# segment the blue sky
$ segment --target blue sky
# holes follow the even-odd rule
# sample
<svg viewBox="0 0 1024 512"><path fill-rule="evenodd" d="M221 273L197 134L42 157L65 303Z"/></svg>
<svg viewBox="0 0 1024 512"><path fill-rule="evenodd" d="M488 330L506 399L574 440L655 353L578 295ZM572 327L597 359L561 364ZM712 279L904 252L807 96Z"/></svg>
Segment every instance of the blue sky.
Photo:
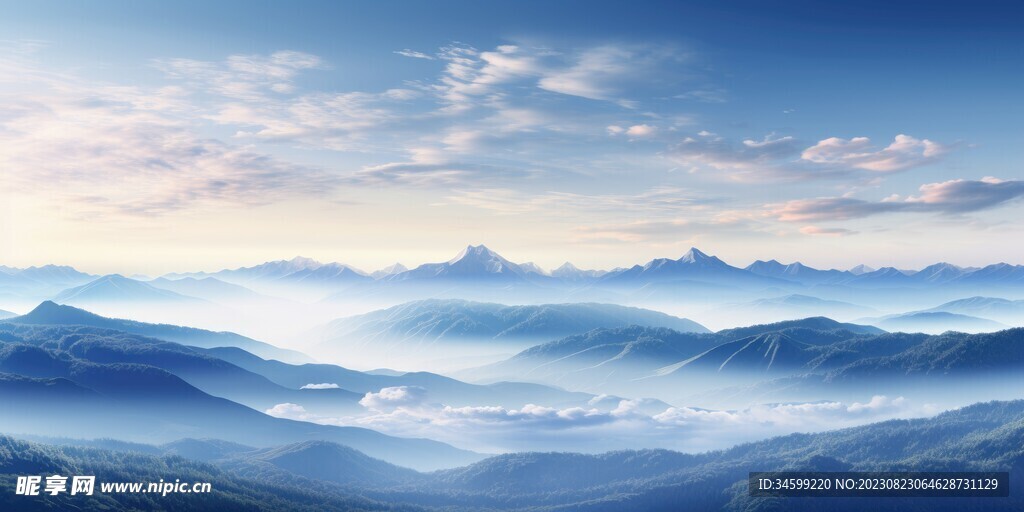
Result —
<svg viewBox="0 0 1024 512"><path fill-rule="evenodd" d="M447 259L466 243L485 243L514 260L608 268L681 253L693 244L738 265L763 256L838 268L861 263L915 267L941 259L970 266L1000 260L1021 263L1021 132L1024 44L1022 10L1011 3L940 5L921 2L841 4L738 2L650 2L635 4L592 2L294 2L8 2L0 22L0 166L3 170L0 259L9 264L70 263L92 270L155 272L230 266L301 254L373 269L398 261L408 264Z"/></svg>

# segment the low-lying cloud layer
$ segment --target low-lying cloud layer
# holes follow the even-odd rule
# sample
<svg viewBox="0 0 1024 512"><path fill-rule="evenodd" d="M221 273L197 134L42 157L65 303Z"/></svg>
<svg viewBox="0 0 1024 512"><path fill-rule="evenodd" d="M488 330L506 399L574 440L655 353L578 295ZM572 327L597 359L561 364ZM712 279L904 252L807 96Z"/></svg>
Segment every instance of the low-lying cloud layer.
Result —
<svg viewBox="0 0 1024 512"><path fill-rule="evenodd" d="M432 403L423 388L401 386L368 393L360 403L367 409L365 414L340 418L318 416L295 404L280 404L266 411L270 415L325 424L360 426L395 435L436 439L462 447L489 452L536 450L573 450L590 452L622 449L659 447L688 451L702 451L730 446L741 442L794 432L820 431L899 417L925 416L939 412L926 405L912 404L901 397L874 396L863 402L826 402L758 405L744 410L720 411L673 406L652 414L648 403L624 399L607 405L605 399L584 407L557 408L526 404L519 408L476 406L454 407Z"/></svg>

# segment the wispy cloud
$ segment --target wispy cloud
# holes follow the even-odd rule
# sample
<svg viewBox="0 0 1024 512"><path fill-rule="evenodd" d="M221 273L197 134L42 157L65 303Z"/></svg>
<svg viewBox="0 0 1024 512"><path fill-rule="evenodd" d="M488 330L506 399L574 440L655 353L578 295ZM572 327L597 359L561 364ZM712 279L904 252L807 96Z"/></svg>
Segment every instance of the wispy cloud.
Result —
<svg viewBox="0 0 1024 512"><path fill-rule="evenodd" d="M591 195L553 191L530 195L511 189L481 189L457 191L446 198L452 202L505 214L552 211L569 211L583 215L599 213L620 213L629 212L651 214L668 214L677 215L684 210L691 210L720 201L720 199L703 197L686 190L674 187L655 187L636 194L595 194Z"/></svg>
<svg viewBox="0 0 1024 512"><path fill-rule="evenodd" d="M731 180L762 179L787 173L783 161L799 152L798 142L792 136L777 136L769 135L760 140L746 139L739 143L734 143L719 135L706 131L702 131L694 135L686 137L670 149L670 156L693 171L708 168L725 173L726 177Z"/></svg>
<svg viewBox="0 0 1024 512"><path fill-rule="evenodd" d="M903 197L894 194L880 201L870 201L848 197L830 197L796 200L768 206L768 215L782 221L822 221L855 219L884 213L903 212L931 212L945 214L963 214L993 208L1016 200L1024 196L1024 181L1008 180L987 177L980 180L966 180L960 179L922 185L919 189L920 195Z"/></svg>
<svg viewBox="0 0 1024 512"><path fill-rule="evenodd" d="M721 233L727 231L741 231L751 234L763 228L746 219L739 219L721 215L715 215L705 219L696 217L659 220L644 220L627 223L596 223L575 228L575 240L581 243L590 242L619 242L623 243L680 241L691 240L709 233Z"/></svg>
<svg viewBox="0 0 1024 512"><path fill-rule="evenodd" d="M693 171L707 168L718 172L727 179L737 181L804 181L827 178L832 179L849 178L865 171L880 174L894 173L938 162L952 148L926 139L918 139L908 135L897 135L892 144L880 149L874 148L869 139L861 137L848 140L832 137L805 148L792 136L769 135L759 140L747 139L737 143L713 133L703 131L693 136L688 136L671 148L670 156Z"/></svg>
<svg viewBox="0 0 1024 512"><path fill-rule="evenodd" d="M836 237L852 235L858 233L855 231L843 228L825 228L811 225L800 228L800 232L806 235L817 236Z"/></svg>
<svg viewBox="0 0 1024 512"><path fill-rule="evenodd" d="M184 81L204 91L242 100L259 100L268 92L287 94L294 91L293 79L301 71L320 67L324 64L318 56L296 51L279 51L269 55L232 55L222 62L212 62L181 58L154 61L154 65L172 78Z"/></svg>
<svg viewBox="0 0 1024 512"><path fill-rule="evenodd" d="M409 49L404 49L395 51L393 53L403 56L413 58L428 60L435 60L434 56L421 52Z"/></svg>
<svg viewBox="0 0 1024 512"><path fill-rule="evenodd" d="M22 80L30 80L32 92L5 92L0 120L0 164L8 174L7 186L25 193L45 192L83 215L112 212L136 215L157 215L209 203L260 205L295 196L320 196L330 191L338 181L331 173L313 166L299 165L255 150L194 133L191 117L195 110L186 91L172 86L153 89L93 84L66 75L22 75Z"/></svg>

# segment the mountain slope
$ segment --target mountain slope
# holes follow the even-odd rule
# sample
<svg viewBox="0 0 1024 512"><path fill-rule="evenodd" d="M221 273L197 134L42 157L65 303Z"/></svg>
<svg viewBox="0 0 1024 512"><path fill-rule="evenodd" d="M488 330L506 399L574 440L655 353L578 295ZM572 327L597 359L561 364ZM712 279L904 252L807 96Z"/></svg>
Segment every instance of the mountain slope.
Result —
<svg viewBox="0 0 1024 512"><path fill-rule="evenodd" d="M669 283L675 281L686 281L709 282L720 285L765 286L776 285L786 285L787 281L759 275L744 269L731 266L715 256L709 256L696 248L692 248L677 260L663 258L653 260L644 265L636 265L630 268L610 272L601 277L598 282L605 285L635 287L650 283Z"/></svg>
<svg viewBox="0 0 1024 512"><path fill-rule="evenodd" d="M555 304L516 306L455 300L426 300L406 303L383 310L338 320L327 325L319 335L321 339L316 350L330 353L349 354L354 352L373 359L373 366L395 366L403 364L415 364L416 360L443 357L452 352L472 353L482 356L508 354L535 344L602 327L621 327L631 325L663 326L686 332L708 332L706 328L692 321L649 310L606 304Z"/></svg>
<svg viewBox="0 0 1024 512"><path fill-rule="evenodd" d="M775 332L756 335L719 345L672 368L671 372L685 372L692 371L742 374L745 378L754 373L771 373L791 371L800 368L813 359L816 354L811 345L801 343L781 332Z"/></svg>
<svg viewBox="0 0 1024 512"><path fill-rule="evenodd" d="M923 312L945 312L985 318L1015 326L1024 326L1024 300L1009 300L1001 298L975 296L968 298L951 301L929 309L923 310Z"/></svg>
<svg viewBox="0 0 1024 512"><path fill-rule="evenodd" d="M806 284L814 284L828 282L835 282L854 275L849 272L834 270L820 270L809 267L797 262L790 264L783 264L774 259L767 261L759 260L744 268L753 273L763 276L791 280Z"/></svg>
<svg viewBox="0 0 1024 512"><path fill-rule="evenodd" d="M695 322L654 311L608 304L550 304L535 306L512 306L456 300L423 300L404 304L375 312L334 321L328 327L329 337L373 341L392 339L431 341L446 339L547 340L602 327L616 327L630 325L641 325L665 327L684 332L711 332Z"/></svg>
<svg viewBox="0 0 1024 512"><path fill-rule="evenodd" d="M292 403L304 406L311 412L326 415L342 414L362 410L358 403L364 393L355 393L341 389L310 389L288 388L275 383L263 376L178 344L104 329L76 326L44 326L29 328L0 324L0 333L5 343L0 349L0 371L45 378L68 377L69 366L78 361L102 364L138 364L156 367L170 372L209 394L226 398L260 410L269 409L280 403ZM34 351L17 344L30 345Z"/></svg>
<svg viewBox="0 0 1024 512"><path fill-rule="evenodd" d="M59 305L51 301L45 301L28 314L4 320L9 323L35 325L78 325L104 328L166 340L182 344L209 348L221 346L229 346L238 347L263 357L295 362L308 362L310 358L298 352L277 348L272 345L229 332L215 332L192 328L162 324L153 324L102 317L84 310L64 305Z"/></svg>
<svg viewBox="0 0 1024 512"><path fill-rule="evenodd" d="M118 275L106 275L83 285L67 289L56 295L53 300L58 303L77 304L103 303L107 302L158 303L201 303L201 299L184 295L157 287Z"/></svg>
<svg viewBox="0 0 1024 512"><path fill-rule="evenodd" d="M20 377L0 379L0 415L6 432L63 437L112 437L129 441L167 442L186 437L211 437L254 446L267 446L316 439L337 442L399 465L423 469L450 467L479 459L477 455L429 440L396 438L362 428L328 426L271 417L233 402L206 394L166 371L152 367L132 364L99 364L74 361L67 364L66 377L56 379ZM41 361L37 353L30 356Z"/></svg>
<svg viewBox="0 0 1024 512"><path fill-rule="evenodd" d="M702 392L768 378L811 371L813 362L831 353L833 362L841 359L838 347L875 337L885 332L875 327L841 323L821 317L724 330L714 333L683 333L661 328L632 327L596 330L531 347L506 360L457 372L454 376L476 382L513 379L561 386L568 389L596 393L652 397L672 403L709 403ZM845 351L853 360L875 354L868 347L859 352Z"/></svg>
<svg viewBox="0 0 1024 512"><path fill-rule="evenodd" d="M4 492L0 493L0 509L31 512L46 510L90 510L131 511L146 510L186 511L244 510L264 512L292 511L297 512L342 512L354 510L395 510L392 506L378 502L311 480L281 480L245 478L212 465L182 458L69 446L51 446L17 440L7 436L0 436L0 477L5 483ZM5 485L26 474L43 475L92 475L96 477L94 495L62 493L55 496L46 495L35 499L17 495ZM183 482L211 482L214 492L199 495L176 493L153 497L143 493L102 493L100 482L158 482L170 475Z"/></svg>
<svg viewBox="0 0 1024 512"><path fill-rule="evenodd" d="M865 319L859 320L875 325L888 331L913 332L921 332L933 334L939 334L946 331L956 331L972 333L991 332L1007 329L1007 325L983 318L948 312L938 311L934 312L918 312L884 317L876 319Z"/></svg>
<svg viewBox="0 0 1024 512"><path fill-rule="evenodd" d="M211 481L218 491L202 501L218 510L348 510L393 506L409 511L411 502L443 510L579 510L597 512L628 510L677 510L682 502L688 510L777 511L781 510L832 511L899 511L1020 510L1024 503L1024 401L1019 401L981 403L922 419L896 420L816 434L794 434L736 446L730 449L691 455L662 450L619 451L593 455L569 453L518 453L495 456L465 466L424 474L409 472L328 443L301 443L249 452L237 452L212 464L189 462L182 459L87 448L52 447L0 437L0 474L13 476L21 474L74 474L73 468L97 475L98 481L152 481L170 474L192 481ZM765 471L1006 471L1010 472L1010 498L844 498L814 499L752 498L746 490L750 468ZM138 495L122 494L90 498L59 496L50 502L91 508L95 502L117 503L112 509L139 507ZM159 503L168 510L193 510L193 503L171 494ZM0 507L15 509L25 501L11 492L0 493Z"/></svg>
<svg viewBox="0 0 1024 512"><path fill-rule="evenodd" d="M449 261L440 263L423 264L413 269L387 277L383 280L392 282L428 279L433 280L474 280L503 281L527 281L529 272L518 265L509 261L483 245L474 246L470 245Z"/></svg>
<svg viewBox="0 0 1024 512"><path fill-rule="evenodd" d="M817 297L800 294L791 294L783 296L759 299L744 303L730 304L714 309L713 313L728 318L743 318L748 322L761 321L766 322L813 317L846 318L852 319L871 316L880 314L877 310L867 307L842 301L821 299Z"/></svg>
<svg viewBox="0 0 1024 512"><path fill-rule="evenodd" d="M162 277L147 282L151 286L180 294L217 302L229 303L235 301L249 301L259 299L270 299L245 287L225 282L212 277L199 278L187 277L173 280Z"/></svg>
<svg viewBox="0 0 1024 512"><path fill-rule="evenodd" d="M299 443L262 449L250 452L237 453L220 462L220 466L231 469L244 476L248 474L259 474L268 465L281 470L307 478L351 485L361 485L369 487L384 487L393 486L422 479L422 475L415 471L372 458L352 448L328 441L306 441Z"/></svg>
<svg viewBox="0 0 1024 512"><path fill-rule="evenodd" d="M281 385L295 389L310 384L318 383L337 384L340 388L360 393L377 392L384 388L415 386L425 390L430 401L457 407L484 404L515 408L527 403L553 407L584 406L595 396L585 393L571 392L556 388L517 382L503 382L486 385L469 384L455 379L427 372L399 373L395 375L383 375L357 371L330 364L312 364L292 365L272 360L264 360L237 348L217 348L204 350L209 354L261 375Z"/></svg>

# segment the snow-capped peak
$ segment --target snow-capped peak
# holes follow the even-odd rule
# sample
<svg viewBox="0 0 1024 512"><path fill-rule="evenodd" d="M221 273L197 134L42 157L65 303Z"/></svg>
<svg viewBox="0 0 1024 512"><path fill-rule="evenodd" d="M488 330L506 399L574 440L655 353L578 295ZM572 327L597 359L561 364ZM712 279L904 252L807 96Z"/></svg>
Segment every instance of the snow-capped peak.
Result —
<svg viewBox="0 0 1024 512"><path fill-rule="evenodd" d="M859 275L874 272L878 269L862 264L860 264L850 269L849 272L855 275Z"/></svg>
<svg viewBox="0 0 1024 512"><path fill-rule="evenodd" d="M528 262L519 264L520 268L521 268L525 271L534 273L545 276L549 276L551 274L538 265L533 262Z"/></svg>
<svg viewBox="0 0 1024 512"><path fill-rule="evenodd" d="M372 278L378 279L403 272L407 271L409 269L402 264L396 262L396 263L373 272L371 275Z"/></svg>
<svg viewBox="0 0 1024 512"><path fill-rule="evenodd" d="M689 251L681 257L678 261L682 263L722 263L717 257L707 255L707 254L692 246Z"/></svg>
<svg viewBox="0 0 1024 512"><path fill-rule="evenodd" d="M477 246L469 245L461 251L452 259L447 262L449 264L454 264L466 259L483 260L497 258L501 257L482 244Z"/></svg>
<svg viewBox="0 0 1024 512"><path fill-rule="evenodd" d="M323 265L317 260L300 256L297 256L286 262L296 270L313 270Z"/></svg>

